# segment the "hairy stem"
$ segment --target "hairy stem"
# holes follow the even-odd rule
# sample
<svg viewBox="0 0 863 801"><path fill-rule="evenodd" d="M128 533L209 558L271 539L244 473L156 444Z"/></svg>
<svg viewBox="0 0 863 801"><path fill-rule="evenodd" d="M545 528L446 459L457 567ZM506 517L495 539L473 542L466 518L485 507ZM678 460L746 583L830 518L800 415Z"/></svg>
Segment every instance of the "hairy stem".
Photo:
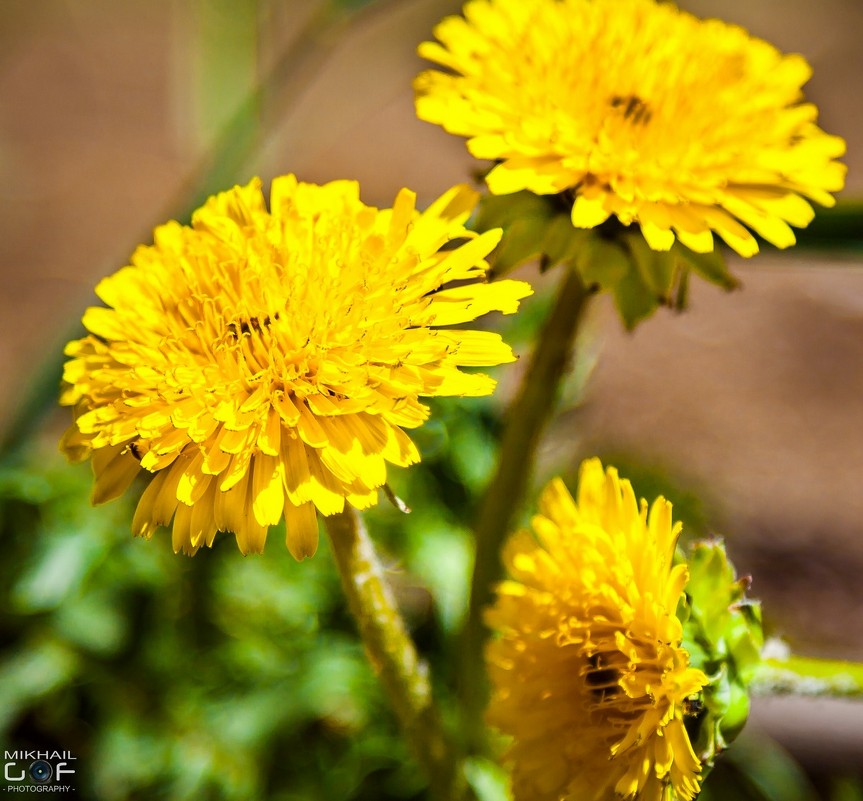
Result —
<svg viewBox="0 0 863 801"><path fill-rule="evenodd" d="M790 656L786 659L767 659L759 664L750 685L751 694L761 696L791 694L809 696L825 696L841 698L863 698L863 664L836 660Z"/></svg>
<svg viewBox="0 0 863 801"><path fill-rule="evenodd" d="M501 576L500 549L510 530L529 482L542 432L553 413L561 380L571 360L574 340L591 290L586 288L575 269L566 269L556 301L532 356L517 396L508 410L496 471L482 499L475 530L477 549L472 581L468 619L465 626L460 677L460 692L469 743L474 750L482 750L484 735L482 712L487 700L487 687L483 664L482 651L487 632L482 619L482 611L491 599L493 583Z"/></svg>
<svg viewBox="0 0 863 801"><path fill-rule="evenodd" d="M356 621L368 658L379 678L404 734L429 780L431 798L441 801L469 798L456 753L445 731L433 700L427 664L420 659L401 617L371 540L358 514L347 504L344 512L324 519L350 610Z"/></svg>

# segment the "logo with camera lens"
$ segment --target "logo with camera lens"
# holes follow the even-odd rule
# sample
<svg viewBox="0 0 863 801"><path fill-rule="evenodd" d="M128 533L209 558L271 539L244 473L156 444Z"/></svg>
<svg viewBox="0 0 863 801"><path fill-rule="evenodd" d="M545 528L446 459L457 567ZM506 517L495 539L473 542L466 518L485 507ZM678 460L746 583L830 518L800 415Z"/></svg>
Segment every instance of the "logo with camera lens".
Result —
<svg viewBox="0 0 863 801"><path fill-rule="evenodd" d="M75 765L76 757L69 751L6 750L4 754L3 778L6 784L4 789L8 792L70 791L75 789L72 783L76 772Z"/></svg>
<svg viewBox="0 0 863 801"><path fill-rule="evenodd" d="M39 759L31 763L28 770L30 776L34 782L42 784L50 781L53 777L53 768L51 764L44 760Z"/></svg>

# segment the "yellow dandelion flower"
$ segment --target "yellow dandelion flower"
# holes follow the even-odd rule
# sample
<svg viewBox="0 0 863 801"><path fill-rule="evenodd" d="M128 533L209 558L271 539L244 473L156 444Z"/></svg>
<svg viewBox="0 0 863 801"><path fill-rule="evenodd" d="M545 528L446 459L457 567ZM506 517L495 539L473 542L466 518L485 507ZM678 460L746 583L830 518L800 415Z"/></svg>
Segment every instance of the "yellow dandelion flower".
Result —
<svg viewBox="0 0 863 801"><path fill-rule="evenodd" d="M496 333L452 328L493 310L511 314L531 289L521 281L486 282L486 255L496 246L500 231L477 235L463 228L478 196L463 185L449 190L420 215L412 192L402 189L390 210L363 205L356 182L338 181L321 186L300 183L291 175L273 180L269 211L258 180L210 198L193 216L191 227L172 222L155 229L153 245L136 249L130 265L100 282L95 291L108 307L87 309L83 321L90 334L67 345L62 404L74 405L74 422L60 445L74 461L92 455L95 504L120 496L140 472L152 475L134 514L133 534L146 537L173 520L173 547L191 554L221 531L234 533L242 553L262 551L268 528L286 518L287 546L297 559L315 553L318 516L339 513L347 502L360 509L374 504L387 478L387 463L404 466L419 460L417 449L403 430L420 426L430 413L418 397L490 394L495 382L486 375L460 371L463 366L494 365L514 360L511 350Z"/></svg>
<svg viewBox="0 0 863 801"><path fill-rule="evenodd" d="M637 502L630 484L595 459L582 464L577 503L557 478L542 493L541 513L532 520L533 534L524 530L510 538L503 555L511 578L499 584L495 605L487 611L487 623L501 634L488 644L487 659L494 691L488 714L490 722L514 739L506 757L512 766L515 801L570 801L628 799L653 801L694 798L699 789L701 767L684 724L692 701L709 680L701 670L690 667L677 608L689 576L685 565L672 565L681 524L672 524L671 505L660 497L649 510L646 501Z"/></svg>
<svg viewBox="0 0 863 801"><path fill-rule="evenodd" d="M434 30L439 42L422 43L419 53L453 72L426 71L416 79L418 117L468 139L471 154L498 162L485 179L495 195L527 190L537 194L567 193L574 227L593 228L614 215L624 224L638 223L648 244L655 250L669 250L676 238L692 250L703 254L714 249L714 231L742 256L751 256L759 249L750 229L781 249L796 242L791 226L805 227L814 215L808 199L829 207L835 202L830 193L843 188L845 166L833 160L845 152L845 142L817 127L817 107L803 101L802 88L812 72L802 55L786 55L739 27L716 20L700 20L669 3L650 0L471 0L464 8L464 17L447 17Z"/></svg>

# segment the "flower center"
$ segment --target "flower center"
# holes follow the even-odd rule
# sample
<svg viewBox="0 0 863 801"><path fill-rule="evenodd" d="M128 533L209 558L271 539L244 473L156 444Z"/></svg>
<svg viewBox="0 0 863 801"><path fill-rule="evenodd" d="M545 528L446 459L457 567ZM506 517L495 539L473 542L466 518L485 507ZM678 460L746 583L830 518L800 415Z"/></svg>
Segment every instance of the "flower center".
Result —
<svg viewBox="0 0 863 801"><path fill-rule="evenodd" d="M610 98L609 104L612 109L621 114L624 120L634 125L646 125L651 121L653 114L647 103L636 95L615 95Z"/></svg>
<svg viewBox="0 0 863 801"><path fill-rule="evenodd" d="M261 335L264 329L270 327L272 320L268 314L262 318L255 316L251 316L247 319L241 318L236 321L231 321L227 323L226 327L229 334L236 340L242 335L250 334L254 331ZM278 320L280 316L278 312L274 314L273 319Z"/></svg>
<svg viewBox="0 0 863 801"><path fill-rule="evenodd" d="M621 673L617 668L609 665L608 658L596 653L588 657L588 668L584 678L592 700L591 708L595 708L615 701L622 691L619 684Z"/></svg>

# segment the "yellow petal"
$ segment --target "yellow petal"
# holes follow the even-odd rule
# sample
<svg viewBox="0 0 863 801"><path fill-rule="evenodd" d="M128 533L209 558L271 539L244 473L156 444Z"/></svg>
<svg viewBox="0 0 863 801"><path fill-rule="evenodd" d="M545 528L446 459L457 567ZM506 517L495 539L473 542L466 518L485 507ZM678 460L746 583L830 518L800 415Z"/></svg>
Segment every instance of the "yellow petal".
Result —
<svg viewBox="0 0 863 801"><path fill-rule="evenodd" d="M281 457L283 468L282 477L285 490L292 504L299 506L311 499L310 488L311 476L309 468L306 447L298 438L286 438L282 438Z"/></svg>
<svg viewBox="0 0 863 801"><path fill-rule="evenodd" d="M604 194L596 197L587 197L580 193L574 202L571 214L572 224L578 228L592 228L600 225L608 219L611 213L606 207Z"/></svg>
<svg viewBox="0 0 863 801"><path fill-rule="evenodd" d="M252 501L254 517L258 524L266 526L276 524L281 520L284 503L284 498L281 462L274 457L260 454L253 459L252 473L253 477L252 486Z"/></svg>
<svg viewBox="0 0 863 801"><path fill-rule="evenodd" d="M139 501L132 522L132 535L149 539L160 524L166 524L168 521L159 521L154 514L154 504L159 497L168 474L166 470L155 475L146 488Z"/></svg>
<svg viewBox="0 0 863 801"><path fill-rule="evenodd" d="M212 480L211 476L202 472L204 457L203 453L199 452L191 460L181 476L177 490L177 498L183 503L190 506L194 504L203 496Z"/></svg>
<svg viewBox="0 0 863 801"><path fill-rule="evenodd" d="M194 555L198 548L192 545L190 533L191 521L193 512L192 507L180 503L177 508L174 518L172 530L172 546L175 553L182 551L187 555Z"/></svg>
<svg viewBox="0 0 863 801"><path fill-rule="evenodd" d="M141 470L139 462L128 452L126 444L96 450L93 454L93 468L96 479L91 500L94 505L103 503L118 497L124 493Z"/></svg>
<svg viewBox="0 0 863 801"><path fill-rule="evenodd" d="M307 455L310 472L310 480L308 486L309 495L316 508L325 516L343 512L345 499L339 483L332 474L322 464L317 451L310 451Z"/></svg>
<svg viewBox="0 0 863 801"><path fill-rule="evenodd" d="M308 503L298 506L288 503L285 507L286 535L286 545L293 557L299 561L314 555L317 549L318 541L318 530L317 513L313 504Z"/></svg>
<svg viewBox="0 0 863 801"><path fill-rule="evenodd" d="M654 224L649 222L642 222L640 227L645 240L651 249L658 251L668 251L674 243L675 237L673 232L667 228L661 228Z"/></svg>
<svg viewBox="0 0 863 801"><path fill-rule="evenodd" d="M300 403L299 408L300 414L297 429L303 441L308 445L314 448L321 448L327 445L329 441L325 432L316 416L311 412L306 403Z"/></svg>

